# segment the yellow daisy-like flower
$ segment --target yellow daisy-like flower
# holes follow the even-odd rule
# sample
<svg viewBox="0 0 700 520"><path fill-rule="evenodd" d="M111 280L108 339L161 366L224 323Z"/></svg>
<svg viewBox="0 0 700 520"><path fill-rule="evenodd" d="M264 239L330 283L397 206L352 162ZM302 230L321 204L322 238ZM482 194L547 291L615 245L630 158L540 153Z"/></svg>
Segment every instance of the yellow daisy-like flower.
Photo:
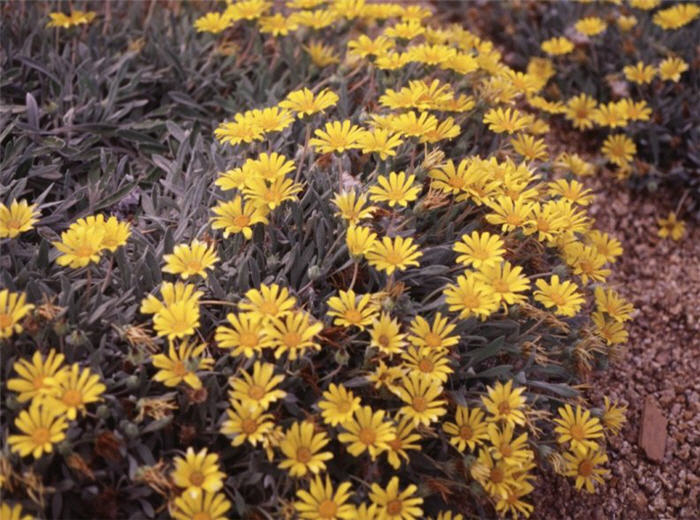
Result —
<svg viewBox="0 0 700 520"><path fill-rule="evenodd" d="M421 112L417 115L414 111L408 111L391 119L391 129L401 135L408 137L422 137L427 133L435 130L438 125L438 121L436 117L427 112Z"/></svg>
<svg viewBox="0 0 700 520"><path fill-rule="evenodd" d="M446 413L445 405L447 401L437 398L442 394L443 388L439 382L420 373L412 372L402 378L401 385L396 388L395 393L405 404L398 412L413 419L414 425L422 424L428 426L433 422Z"/></svg>
<svg viewBox="0 0 700 520"><path fill-rule="evenodd" d="M351 289L347 291L339 291L338 296L331 297L327 302L329 307L328 315L334 317L334 325L346 327L354 326L362 330L373 322L374 318L378 312L376 306L371 299L373 295L369 294L361 295L358 301L358 296Z"/></svg>
<svg viewBox="0 0 700 520"><path fill-rule="evenodd" d="M390 157L396 156L396 149L404 142L400 135L393 133L390 129L376 128L372 130L363 132L358 139L358 145L363 154L377 153L381 159L386 160Z"/></svg>
<svg viewBox="0 0 700 520"><path fill-rule="evenodd" d="M373 372L367 375L367 380L372 383L376 390L385 387L391 391L395 391L397 387L397 383L404 375L402 367L398 366L388 366L380 359Z"/></svg>
<svg viewBox="0 0 700 520"><path fill-rule="evenodd" d="M383 55L394 46L394 42L385 36L380 35L373 40L363 33L359 37L348 42L348 54L352 56L357 56L363 58L370 56L374 56Z"/></svg>
<svg viewBox="0 0 700 520"><path fill-rule="evenodd" d="M518 266L514 266L507 261L500 264L489 265L485 267L476 275L481 281L490 286L494 293L500 297L500 301L509 305L525 301L527 295L519 294L529 290L530 283L527 277L522 274L522 267Z"/></svg>
<svg viewBox="0 0 700 520"><path fill-rule="evenodd" d="M293 171L295 167L295 163L282 154L272 152L271 154L265 153L261 153L257 159L248 159L241 168L245 179L252 177L259 177L270 183L274 183L276 179L282 178L287 174ZM244 179L243 188L248 184Z"/></svg>
<svg viewBox="0 0 700 520"><path fill-rule="evenodd" d="M219 258L215 251L214 247L195 239L191 244L179 244L175 246L172 254L164 255L164 259L166 263L163 272L174 274L178 274L185 280L192 276L198 276L207 277L206 270L213 267Z"/></svg>
<svg viewBox="0 0 700 520"><path fill-rule="evenodd" d="M339 209L334 215L342 218L350 224L355 225L359 224L361 220L371 218L373 212L377 209L373 206L367 206L368 199L366 194L359 194L354 191L336 193L333 199L333 203Z"/></svg>
<svg viewBox="0 0 700 520"><path fill-rule="evenodd" d="M685 233L685 222L677 218L675 212L669 212L668 217L666 218L658 218L657 221L659 228L657 233L660 238L671 238L675 241L679 241ZM0 299L0 310L2 307Z"/></svg>
<svg viewBox="0 0 700 520"><path fill-rule="evenodd" d="M0 203L0 238L14 238L24 232L31 230L38 220L39 214L36 204L30 204L25 200L18 201L14 198L9 207L4 204Z"/></svg>
<svg viewBox="0 0 700 520"><path fill-rule="evenodd" d="M34 352L31 361L21 358L13 364L13 369L19 377L8 379L7 384L7 389L18 393L17 399L21 403L31 400L37 400L41 402L45 397L58 394L59 386L67 372L64 362L65 358L63 354L51 349L45 359L38 350Z"/></svg>
<svg viewBox="0 0 700 520"><path fill-rule="evenodd" d="M178 300L164 307L155 314L153 318L154 329L157 333L157 335L166 337L170 340L177 338L181 339L194 334L196 329L200 323L199 296L194 298ZM201 292L197 291L197 295L201 295Z"/></svg>
<svg viewBox="0 0 700 520"><path fill-rule="evenodd" d="M421 507L423 499L415 496L417 489L416 485L411 484L403 490L399 490L399 477L393 476L384 490L378 483L372 483L369 495L370 500L378 506L379 514L379 518L390 520L417 520L423 517L423 511Z"/></svg>
<svg viewBox="0 0 700 520"><path fill-rule="evenodd" d="M346 503L352 495L350 482L343 482L334 490L333 485L327 474L324 481L318 474L310 481L309 490L297 490L298 501L293 504L301 519L318 520L355 519L354 506Z"/></svg>
<svg viewBox="0 0 700 520"><path fill-rule="evenodd" d="M661 62L658 67L659 75L662 80L669 80L675 82L679 81L682 73L688 70L689 66L684 60L674 57L669 57Z"/></svg>
<svg viewBox="0 0 700 520"><path fill-rule="evenodd" d="M627 166L634 157L637 151L637 148L633 140L623 134L609 135L605 140L602 147L601 152L609 161L621 167Z"/></svg>
<svg viewBox="0 0 700 520"><path fill-rule="evenodd" d="M495 199L487 204L493 212L486 215L487 222L494 225L501 225L502 232L507 232L512 231L519 227L522 227L528 220L534 206L534 203L527 201L523 196L514 201L510 196L500 195Z"/></svg>
<svg viewBox="0 0 700 520"><path fill-rule="evenodd" d="M554 419L554 422L558 424L553 431L559 434L558 441L561 444L570 443L570 448L575 452L584 453L588 450L594 450L598 448L598 439L603 437L603 431L599 419L595 417L591 417L590 411L581 409L577 404L575 412L569 403L558 409L559 417Z"/></svg>
<svg viewBox="0 0 700 520"><path fill-rule="evenodd" d="M594 247L599 254L605 257L607 262L615 262L617 258L623 254L623 250L620 241L611 236L607 233L602 233L596 230L592 230L587 235L587 242Z"/></svg>
<svg viewBox="0 0 700 520"><path fill-rule="evenodd" d="M380 350L381 352L389 355L402 352L405 345L405 334L400 333L400 326L397 320L391 318L388 313L382 312L379 318L374 318L370 334L371 340L370 345Z"/></svg>
<svg viewBox="0 0 700 520"><path fill-rule="evenodd" d="M473 231L470 235L464 234L459 241L455 243L453 250L458 253L457 262L467 267L473 267L480 270L486 266L500 264L506 251L504 247L504 243L500 235L483 232Z"/></svg>
<svg viewBox="0 0 700 520"><path fill-rule="evenodd" d="M152 362L154 367L160 369L154 377L155 381L163 382L167 387L174 387L184 382L194 389L202 388L202 384L197 374L198 370L208 370L213 366L214 360L204 355L205 343L198 345L184 341L176 348L174 342L170 341L168 353L153 355Z"/></svg>
<svg viewBox="0 0 700 520"><path fill-rule="evenodd" d="M263 363L256 361L253 367L253 374L243 371L236 377L232 377L229 381L232 388L229 394L231 400L239 401L253 409L258 408L265 410L269 409L270 405L274 402L285 397L286 392L278 388L278 385L284 381L284 375L274 375L275 365L268 363Z"/></svg>
<svg viewBox="0 0 700 520"><path fill-rule="evenodd" d="M271 34L274 36L284 36L297 29L298 25L295 19L292 16L286 17L280 13L269 16L263 16L259 18L258 25L261 33L267 34Z"/></svg>
<svg viewBox="0 0 700 520"><path fill-rule="evenodd" d="M601 33L606 29L607 25L601 18L597 17L587 17L579 20L575 23L575 28L578 32L587 36L594 36Z"/></svg>
<svg viewBox="0 0 700 520"><path fill-rule="evenodd" d="M194 26L197 32L209 32L215 34L217 34L223 31L230 26L232 22L230 18L224 14L216 12L209 12L204 15L196 19L194 23Z"/></svg>
<svg viewBox="0 0 700 520"><path fill-rule="evenodd" d="M522 395L525 389L524 387L512 388L512 380L509 380L505 385L498 381L493 387L487 387L488 397L484 396L480 397L487 411L490 415L487 419L488 422L493 422L500 421L510 424L525 425L525 416L523 409L526 405L526 399Z"/></svg>
<svg viewBox="0 0 700 520"><path fill-rule="evenodd" d="M237 195L232 201L218 203L212 210L215 216L211 218L213 229L224 229L224 239L233 234L242 233L247 240L251 240L253 232L251 227L258 223L268 224L266 216L267 212L264 208L259 207L253 203L243 203L243 199Z"/></svg>
<svg viewBox="0 0 700 520"><path fill-rule="evenodd" d="M238 305L242 312L246 312L261 319L265 323L269 323L272 318L279 318L292 311L296 304L296 298L290 294L288 289L277 284L272 284L269 286L262 283L258 290L254 288L249 290L245 294L245 299Z"/></svg>
<svg viewBox="0 0 700 520"><path fill-rule="evenodd" d="M459 319L466 319L473 316L485 319L499 308L500 297L489 284L485 283L481 280L473 273L467 273L458 277L456 283L446 286L443 292L449 311L454 312L459 312Z"/></svg>
<svg viewBox="0 0 700 520"><path fill-rule="evenodd" d="M0 505L0 519L5 520L35 520L30 514L25 515L21 505L20 504L16 504L13 506L6 502L2 502Z"/></svg>
<svg viewBox="0 0 700 520"><path fill-rule="evenodd" d="M50 405L33 400L28 410L22 410L14 422L16 428L20 430L21 434L8 435L7 441L12 451L18 453L22 458L31 454L36 460L45 453L51 453L54 445L64 440L66 436L65 432L68 426L65 416Z"/></svg>
<svg viewBox="0 0 700 520"><path fill-rule="evenodd" d="M692 3L686 3L684 4L676 4L656 12L653 17L653 22L657 25L666 30L673 29L677 29L688 24L700 16L700 6Z"/></svg>
<svg viewBox="0 0 700 520"><path fill-rule="evenodd" d="M329 442L327 435L324 431L316 433L314 424L307 421L294 423L286 432L284 438L280 443L279 447L286 459L279 463L280 469L287 469L291 477L302 477L309 473L317 474L326 469L325 461L332 459L334 455L328 451L321 451Z"/></svg>
<svg viewBox="0 0 700 520"><path fill-rule="evenodd" d="M251 113L246 112L244 113L238 113L234 115L234 121L223 122L218 125L214 132L215 136L219 141L233 145L244 143L251 143L254 141L263 139L264 135L262 128L258 126L252 117Z"/></svg>
<svg viewBox="0 0 700 520"><path fill-rule="evenodd" d="M580 94L567 100L565 117L572 122L572 125L579 130L585 130L593 127L593 115L597 107L597 101L593 98L586 94Z"/></svg>
<svg viewBox="0 0 700 520"><path fill-rule="evenodd" d="M223 172L219 172L217 178L214 182L214 184L224 191L237 190L243 190L245 183L247 177L241 166L236 168L230 169Z"/></svg>
<svg viewBox="0 0 700 520"><path fill-rule="evenodd" d="M619 405L615 402L611 402L606 395L604 398L604 408L601 420L602 425L613 434L619 434L626 421L625 415L627 411L627 406Z"/></svg>
<svg viewBox="0 0 700 520"><path fill-rule="evenodd" d="M403 172L390 172L388 176L380 176L377 180L378 185L371 186L369 190L371 200L375 202L386 202L391 207L398 205L404 207L410 202L416 199L421 190L421 186L414 186L415 176L412 174L408 176Z"/></svg>
<svg viewBox="0 0 700 520"><path fill-rule="evenodd" d="M585 301L575 284L567 280L560 282L558 275L553 275L548 282L543 279L536 280L535 284L537 289L534 293L534 299L543 304L545 308L550 308L555 307L555 313L562 316L571 317L577 314Z"/></svg>
<svg viewBox="0 0 700 520"><path fill-rule="evenodd" d="M604 312L615 321L622 322L629 320L634 310L634 306L618 295L613 289L605 289L601 286L597 286L594 292L596 307L599 312Z"/></svg>
<svg viewBox="0 0 700 520"><path fill-rule="evenodd" d="M594 197L590 189L585 189L583 184L575 180L558 179L548 183L548 193L551 195L557 195L575 204L582 206L587 206L593 201Z"/></svg>
<svg viewBox="0 0 700 520"><path fill-rule="evenodd" d="M609 103L600 105L592 114L593 120L600 126L614 128L622 127L627 125L629 121L626 113L627 111L621 102L610 102Z"/></svg>
<svg viewBox="0 0 700 520"><path fill-rule="evenodd" d="M473 180L471 176L473 172L470 166L474 163L467 159L461 160L456 168L453 161L451 159L433 169L429 170L428 174L431 179L431 186L449 194L457 195L467 190L470 184Z"/></svg>
<svg viewBox="0 0 700 520"><path fill-rule="evenodd" d="M105 220L103 215L96 215L98 216L86 218L89 223L92 218L95 218L98 223L101 223L104 229L104 234L102 240L102 247L112 252L116 251L117 248L123 246L127 241L131 233L130 224L127 222L120 222L116 217L112 216Z"/></svg>
<svg viewBox="0 0 700 520"><path fill-rule="evenodd" d="M491 422L488 426L488 435L491 446L491 454L495 460L501 460L507 465L521 468L534 459L534 452L526 448L528 437L527 432L521 433L518 437L514 438L514 425L505 423L502 428Z"/></svg>
<svg viewBox="0 0 700 520"><path fill-rule="evenodd" d="M323 399L318 402L318 406L322 411L322 416L325 423L331 426L341 425L353 419L354 413L361 407L361 398L355 396L352 391L348 390L342 385L336 385L331 383L328 389L322 395Z"/></svg>
<svg viewBox="0 0 700 520"><path fill-rule="evenodd" d="M598 253L596 249L577 242L573 242L565 247L564 254L565 259L568 265L572 267L574 274L580 276L582 283L587 284L589 280L601 282L605 281L606 277L610 275L610 269L605 268L606 258Z"/></svg>
<svg viewBox="0 0 700 520"><path fill-rule="evenodd" d="M549 155L547 151L547 146L543 139L538 139L528 134L522 133L510 140L513 147L514 151L529 161L542 160L548 159Z"/></svg>
<svg viewBox="0 0 700 520"><path fill-rule="evenodd" d="M264 134L282 131L294 122L294 117L290 111L282 109L277 106L261 109L255 109L250 112L250 124L259 129Z"/></svg>
<svg viewBox="0 0 700 520"><path fill-rule="evenodd" d="M11 337L13 334L22 332L23 328L20 322L36 306L26 303L26 293L15 293L3 288L0 292L0 339Z"/></svg>
<svg viewBox="0 0 700 520"><path fill-rule="evenodd" d="M371 230L371 228L362 226L350 225L347 230L346 239L346 245L351 256L356 259L364 255L366 255L373 250L378 241L377 234Z"/></svg>
<svg viewBox="0 0 700 520"><path fill-rule="evenodd" d="M453 371L446 356L446 350L423 347L417 347L413 346L408 348L408 350L402 353L402 364L407 368L409 372L415 372L423 377L438 383L445 384L449 376Z"/></svg>
<svg viewBox="0 0 700 520"><path fill-rule="evenodd" d="M325 67L332 64L339 63L340 60L333 47L325 44L319 41L313 42L313 41L303 47L304 49L310 57L313 63L319 67ZM301 20L299 20L300 24Z"/></svg>
<svg viewBox="0 0 700 520"><path fill-rule="evenodd" d="M176 486L185 489L185 493L195 496L203 491L213 493L218 492L223 486L223 480L226 476L225 472L220 471L219 462L219 455L215 453L208 453L207 448L204 448L196 453L192 447L188 447L184 457L176 457L174 460L174 469L171 476Z"/></svg>
<svg viewBox="0 0 700 520"><path fill-rule="evenodd" d="M640 61L635 65L631 65L623 67L623 72L629 81L639 84L646 84L651 82L654 78L656 74L656 70L654 66L650 65L646 65Z"/></svg>
<svg viewBox="0 0 700 520"><path fill-rule="evenodd" d="M102 400L102 394L106 391L106 387L100 380L99 375L93 373L89 368L85 368L81 371L78 364L74 363L67 371L64 377L61 378L58 389L55 396L50 396L49 401L50 406L59 413L65 414L69 420L74 420L77 416L79 412L84 413L86 409L86 404L97 402Z"/></svg>
<svg viewBox="0 0 700 520"><path fill-rule="evenodd" d="M105 232L104 227L96 224L92 225L74 223L70 228L62 233L60 242L54 242L53 244L59 251L62 254L56 258L56 262L62 266L68 266L72 268L78 268L87 266L90 262L99 262L103 247L102 243Z"/></svg>
<svg viewBox="0 0 700 520"><path fill-rule="evenodd" d="M432 350L442 350L450 348L459 343L459 336L450 336L456 327L454 324L450 324L447 317L443 317L441 313L437 312L434 316L432 326L422 317L418 315L412 320L410 327L410 334L408 338L409 342L415 346Z"/></svg>
<svg viewBox="0 0 700 520"><path fill-rule="evenodd" d="M395 435L393 439L387 442L388 448L384 453L386 454L388 463L396 470L400 468L402 461L409 461L409 456L406 450L416 451L420 451L421 447L417 442L421 440L421 436L415 432L413 420L409 417L405 416L400 416L398 423L394 425Z"/></svg>
<svg viewBox="0 0 700 520"><path fill-rule="evenodd" d="M347 430L338 435L338 440L346 445L348 452L357 457L366 451L374 461L378 455L388 449L388 442L394 438L395 432L392 422L385 420L385 410L373 411L369 405L357 408L352 419L343 423L343 428Z"/></svg>
<svg viewBox="0 0 700 520"><path fill-rule="evenodd" d="M320 322L311 322L311 317L308 313L301 311L288 312L285 316L278 318L272 318L269 326L266 330L270 341L271 347L275 349L275 358L279 359L283 354L287 353L289 359L293 361L304 354L307 349L320 350L320 345L315 341L315 337L320 333L324 325Z"/></svg>
<svg viewBox="0 0 700 520"><path fill-rule="evenodd" d="M285 99L279 103L280 107L291 110L296 113L299 118L305 115L309 115L324 111L325 109L335 105L339 99L338 95L328 89L324 89L314 96L313 92L307 88L302 89L290 92Z"/></svg>
<svg viewBox="0 0 700 520"><path fill-rule="evenodd" d="M289 178L279 177L269 182L260 177L252 177L247 179L243 192L254 208L258 208L258 211L266 212L274 209L286 201L294 200L299 192L302 191L302 185Z"/></svg>
<svg viewBox="0 0 700 520"><path fill-rule="evenodd" d="M477 446L483 444L483 441L489 437L487 424L484 419L485 415L481 409L458 406L455 415L455 422L444 422L443 429L450 437L449 442L459 450L463 452L468 447L470 451L474 451Z"/></svg>
<svg viewBox="0 0 700 520"><path fill-rule="evenodd" d="M625 16L621 15L615 20L617 25L621 31L626 32L630 31L637 23L637 18L632 15Z"/></svg>
<svg viewBox="0 0 700 520"><path fill-rule="evenodd" d="M359 138L365 130L353 124L348 120L342 121L331 121L326 123L323 129L317 129L314 133L315 137L308 142L318 153L330 153L337 152L342 153L347 150L354 149L359 147Z"/></svg>
<svg viewBox="0 0 700 520"><path fill-rule="evenodd" d="M448 117L448 118L438 123L435 128L425 131L420 137L419 142L424 143L436 143L443 140L449 140L458 136L461 131L461 127L455 123L453 117Z"/></svg>
<svg viewBox="0 0 700 520"><path fill-rule="evenodd" d="M74 10L70 15L66 15L60 12L49 13L50 20L46 25L46 27L55 27L68 28L79 25L88 24L95 18L96 13L92 11L88 11Z"/></svg>
<svg viewBox="0 0 700 520"><path fill-rule="evenodd" d="M227 512L231 509L231 504L224 494L218 492L214 493L208 492L193 494L185 493L174 499L174 508L169 511L174 520L197 520L201 519L212 520L226 520L228 517Z"/></svg>
<svg viewBox="0 0 700 520"><path fill-rule="evenodd" d="M239 0L229 4L225 11L225 15L234 21L245 20L253 20L259 18L272 7L272 2L264 0Z"/></svg>
<svg viewBox="0 0 700 520"><path fill-rule="evenodd" d="M604 314L600 312L593 312L592 317L598 335L602 337L608 345L613 345L626 343L628 339L628 334L624 327L624 324L615 320L606 318Z"/></svg>
<svg viewBox="0 0 700 520"><path fill-rule="evenodd" d="M385 271L387 275L391 275L396 271L401 271L405 270L410 266L420 266L418 260L422 255L412 237L408 237L404 238L399 236L392 239L385 236L381 241L377 241L369 251L365 255L370 265L381 271Z"/></svg>
<svg viewBox="0 0 700 520"><path fill-rule="evenodd" d="M473 463L470 471L473 478L480 483L489 495L494 498L503 497L508 495L512 488L515 473L519 469L515 466L511 466L507 464L502 460L497 460L492 457L490 449L481 449L478 454L477 461Z"/></svg>
<svg viewBox="0 0 700 520"><path fill-rule="evenodd" d="M247 441L252 445L256 446L258 442L264 443L267 435L274 430L273 415L268 413L264 413L264 409L259 407L254 408L237 401L231 401L231 406L227 411L227 415L228 419L223 422L221 429L221 433L228 436L232 436L231 444L235 447L240 445Z"/></svg>
<svg viewBox="0 0 700 520"><path fill-rule="evenodd" d="M216 328L215 336L215 340L220 348L233 349L230 355L237 356L242 355L248 358L252 357L266 347L269 346L263 322L259 317L246 313L237 313L239 314L228 313L226 318L231 327L221 325Z"/></svg>
<svg viewBox="0 0 700 520"><path fill-rule="evenodd" d="M398 39L411 40L425 33L426 29L418 20L407 20L409 21L400 22L388 27L384 30L384 34L389 37Z"/></svg>
<svg viewBox="0 0 700 520"><path fill-rule="evenodd" d="M602 449L597 448L586 451L578 451L564 454L566 464L565 475L570 476L575 478L575 486L578 491L583 487L590 493L595 493L594 483L604 484L603 476L609 473L605 468L598 467L608 461L608 457Z"/></svg>
<svg viewBox="0 0 700 520"><path fill-rule="evenodd" d="M555 56L567 54L574 50L574 44L568 39L564 37L555 37L545 41L541 43L541 49L547 54Z"/></svg>
<svg viewBox="0 0 700 520"><path fill-rule="evenodd" d="M510 488L505 496L498 497L495 508L500 514L509 514L514 518L518 518L518 514L527 519L534 510L534 506L531 504L521 499L532 492L534 488L527 480L528 474L525 474L523 477L515 478L510 482Z"/></svg>

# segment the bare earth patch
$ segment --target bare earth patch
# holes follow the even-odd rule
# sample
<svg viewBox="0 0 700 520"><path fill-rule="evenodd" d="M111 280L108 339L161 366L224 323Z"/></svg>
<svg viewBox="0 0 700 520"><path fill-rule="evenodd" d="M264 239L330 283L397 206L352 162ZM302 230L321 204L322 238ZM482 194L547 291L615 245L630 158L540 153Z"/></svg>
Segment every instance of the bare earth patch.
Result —
<svg viewBox="0 0 700 520"><path fill-rule="evenodd" d="M588 396L593 405L602 405L604 395L628 405L627 423L620 436L611 439L608 450L610 472L606 488L593 495L575 491L573 484L564 478L551 475L541 477L534 500L537 505L533 518L583 519L688 519L700 517L700 227L688 221L685 237L679 242L656 238L656 218L666 216L679 203L668 194L641 195L632 193L608 179L592 179L588 184L598 195L590 214L596 219L597 227L612 234L622 242L626 254L615 265L610 283L637 308L633 322L628 327L630 336L626 352L608 371L594 374ZM654 400L668 422L663 459L660 463L651 462L639 444L642 411L646 399Z"/></svg>

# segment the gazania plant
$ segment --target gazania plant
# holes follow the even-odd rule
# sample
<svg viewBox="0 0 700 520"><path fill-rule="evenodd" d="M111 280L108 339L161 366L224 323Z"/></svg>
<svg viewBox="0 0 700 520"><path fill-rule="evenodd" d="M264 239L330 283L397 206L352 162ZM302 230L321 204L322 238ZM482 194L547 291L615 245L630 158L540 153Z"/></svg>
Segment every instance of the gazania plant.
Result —
<svg viewBox="0 0 700 520"><path fill-rule="evenodd" d="M600 128L602 158L628 172L643 144L625 130L650 118L644 98L613 100L578 91L562 99L549 95L555 77L577 45L562 32L542 39L528 63L507 64L498 46L465 23L451 23L422 4L366 2L362 0L241 0L217 4L116 2L97 11L48 12L41 3L17 3L2 39L9 41L3 88L14 119L1 134L0 189L0 335L3 377L1 474L3 517L208 519L450 519L530 516L538 508L531 495L542 473L557 473L585 493L603 490L608 476L606 442L623 428L625 407L613 401L589 402L579 388L621 355L634 309L606 282L623 252L617 239L598 230L587 211L595 196L579 178L595 173L598 163L553 139L561 122L580 132ZM640 89L687 74L681 63L667 62L662 73L634 63L619 72ZM590 10L575 25L582 41L606 38L607 21ZM672 27L694 23L693 5L659 14L657 25ZM678 235L678 222L669 218L660 225L668 236Z"/></svg>

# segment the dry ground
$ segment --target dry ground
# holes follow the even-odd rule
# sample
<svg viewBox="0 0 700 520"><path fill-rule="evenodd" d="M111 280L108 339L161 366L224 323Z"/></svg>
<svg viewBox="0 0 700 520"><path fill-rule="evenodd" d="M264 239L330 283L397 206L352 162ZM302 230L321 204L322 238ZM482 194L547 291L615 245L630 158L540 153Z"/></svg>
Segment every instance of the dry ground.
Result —
<svg viewBox="0 0 700 520"><path fill-rule="evenodd" d="M629 327L629 343L623 358L612 365L609 371L593 375L589 398L595 404L601 404L603 394L628 405L628 422L620 436L611 440L608 451L610 472L605 489L594 495L576 492L571 484L562 477L546 477L540 480L534 501L537 505L535 519L602 519L667 520L700 518L700 314L700 226L688 223L685 236L679 243L656 237L656 217L667 215L680 202L667 193L643 195L633 193L610 179L594 179L586 183L596 191L597 199L591 211L598 228L615 235L623 244L625 254L616 264L610 281L636 308L635 318ZM668 421L665 454L662 462L657 464L648 459L638 444L642 408L649 395L657 402Z"/></svg>

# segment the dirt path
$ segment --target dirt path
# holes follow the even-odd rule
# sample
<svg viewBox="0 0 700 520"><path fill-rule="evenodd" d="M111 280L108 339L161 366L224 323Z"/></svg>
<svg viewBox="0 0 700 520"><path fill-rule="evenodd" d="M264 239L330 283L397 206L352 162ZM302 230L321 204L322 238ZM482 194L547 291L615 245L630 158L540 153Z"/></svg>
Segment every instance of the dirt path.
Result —
<svg viewBox="0 0 700 520"><path fill-rule="evenodd" d="M679 242L656 238L656 218L667 215L678 203L669 194L659 193L649 196L636 195L609 179L593 179L587 183L598 195L590 214L596 219L596 227L612 234L622 242L625 253L615 266L610 283L636 307L635 319L629 327L629 343L623 358L612 365L608 371L593 375L589 398L594 405L602 404L603 394L628 405L628 422L619 437L611 440L608 451L610 472L606 488L595 495L575 491L572 485L562 477L546 477L540 481L534 500L537 506L534 518L551 519L635 519L697 519L700 515L700 227L687 222L685 237ZM641 415L645 400L650 397L657 402L668 422L664 459L657 464L650 461L638 444Z"/></svg>

